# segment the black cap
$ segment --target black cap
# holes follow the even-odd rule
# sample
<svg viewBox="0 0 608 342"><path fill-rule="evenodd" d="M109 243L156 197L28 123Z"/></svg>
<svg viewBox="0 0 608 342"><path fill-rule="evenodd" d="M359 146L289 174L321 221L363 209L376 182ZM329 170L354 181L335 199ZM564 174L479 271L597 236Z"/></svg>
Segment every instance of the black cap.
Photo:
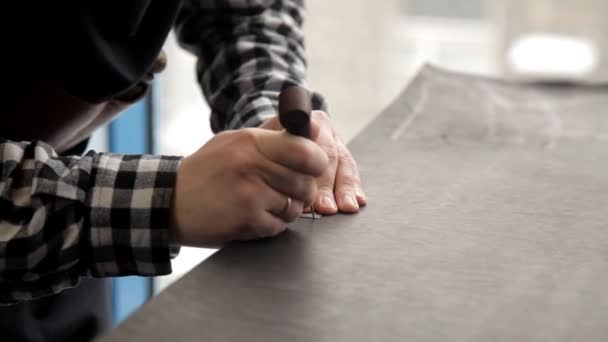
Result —
<svg viewBox="0 0 608 342"><path fill-rule="evenodd" d="M98 0L76 1L59 1L21 2L26 4L11 5L3 10L2 37L8 37L13 46L6 51L14 58L26 60L37 71L57 82L68 92L75 96L91 102L98 102L106 100L125 91L139 82L151 68L163 45L176 17L181 1L145 0Z"/></svg>

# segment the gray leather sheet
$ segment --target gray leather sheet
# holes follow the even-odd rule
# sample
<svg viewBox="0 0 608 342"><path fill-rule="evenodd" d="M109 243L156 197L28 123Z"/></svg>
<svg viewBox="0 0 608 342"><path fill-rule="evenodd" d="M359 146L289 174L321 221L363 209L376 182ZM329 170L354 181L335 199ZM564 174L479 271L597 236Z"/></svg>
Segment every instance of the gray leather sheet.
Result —
<svg viewBox="0 0 608 342"><path fill-rule="evenodd" d="M399 98L349 145L359 162L370 203L360 214L299 220L288 232L274 239L228 245L148 304L108 337L107 341L571 341L608 341L608 89L602 86L520 85L450 73L426 66Z"/></svg>

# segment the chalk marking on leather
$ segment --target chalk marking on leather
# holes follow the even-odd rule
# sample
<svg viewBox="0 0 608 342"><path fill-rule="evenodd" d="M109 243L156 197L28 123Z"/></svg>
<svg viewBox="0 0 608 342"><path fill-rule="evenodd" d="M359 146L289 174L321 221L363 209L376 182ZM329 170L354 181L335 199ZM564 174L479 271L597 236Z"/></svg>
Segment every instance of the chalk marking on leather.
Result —
<svg viewBox="0 0 608 342"><path fill-rule="evenodd" d="M396 129L392 132L391 136L391 140L395 141L399 139L404 132L406 131L422 112L423 107L426 103L428 98L428 90L429 86L426 84L422 84L421 89L421 94L416 103L413 107L411 114L406 117Z"/></svg>

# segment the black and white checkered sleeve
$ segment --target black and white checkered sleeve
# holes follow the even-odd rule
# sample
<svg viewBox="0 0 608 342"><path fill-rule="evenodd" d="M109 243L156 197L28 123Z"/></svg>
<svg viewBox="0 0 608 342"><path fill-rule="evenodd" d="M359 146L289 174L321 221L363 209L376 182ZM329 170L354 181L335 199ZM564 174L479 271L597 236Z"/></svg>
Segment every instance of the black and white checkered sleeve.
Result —
<svg viewBox="0 0 608 342"><path fill-rule="evenodd" d="M49 145L40 142L20 143L0 139L0 163L1 167L0 190L0 303L6 304L48 295L76 285L82 276L103 277L133 275L154 276L171 273L168 231L171 200L179 157L122 155L90 152L81 157L58 157Z"/></svg>
<svg viewBox="0 0 608 342"><path fill-rule="evenodd" d="M198 56L198 79L207 100L212 110L211 125L215 132L227 129L257 126L277 113L278 95L284 87L292 85L306 86L306 62L303 38L304 0L190 0L185 2L177 19L176 28L180 44ZM324 100L319 94L313 93L313 108L325 110Z"/></svg>

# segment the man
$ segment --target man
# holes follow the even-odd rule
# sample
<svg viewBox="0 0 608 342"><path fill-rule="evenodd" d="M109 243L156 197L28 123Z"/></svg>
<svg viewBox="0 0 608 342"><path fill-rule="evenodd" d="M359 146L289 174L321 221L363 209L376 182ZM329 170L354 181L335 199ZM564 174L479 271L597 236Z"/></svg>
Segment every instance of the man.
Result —
<svg viewBox="0 0 608 342"><path fill-rule="evenodd" d="M132 275L155 276L170 273L171 246L218 246L225 242L275 236L310 206L322 214L353 213L366 203L355 162L325 113L321 96L314 94L313 142L284 133L276 117L278 93L286 86L304 84L305 64L302 35L303 3L297 0L203 0L182 2L153 0L98 0L15 5L1 14L6 51L0 59L5 70L0 97L2 101L2 124L0 128L0 302L9 306L0 307L0 340L49 341L81 341L90 339L107 326L106 283L89 279L73 289L82 279ZM212 110L212 126L217 135L193 155L183 158L164 156L133 156L91 152L79 157L91 132L147 93L152 76L162 70L166 62L161 48L170 28L174 27L183 46L198 56L198 79Z"/></svg>

